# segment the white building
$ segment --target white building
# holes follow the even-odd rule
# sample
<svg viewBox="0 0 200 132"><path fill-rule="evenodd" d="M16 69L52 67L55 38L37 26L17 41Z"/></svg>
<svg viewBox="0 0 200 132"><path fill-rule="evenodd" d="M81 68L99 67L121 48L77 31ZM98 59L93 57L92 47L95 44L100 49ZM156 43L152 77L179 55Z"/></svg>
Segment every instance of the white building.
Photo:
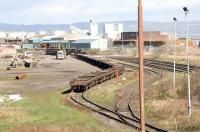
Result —
<svg viewBox="0 0 200 132"><path fill-rule="evenodd" d="M90 23L90 32L91 36L98 36L98 24L95 22L91 20Z"/></svg>
<svg viewBox="0 0 200 132"><path fill-rule="evenodd" d="M5 32L0 32L0 38L6 38L7 37L7 33Z"/></svg>
<svg viewBox="0 0 200 132"><path fill-rule="evenodd" d="M74 42L71 43L71 48L84 49L98 49L102 51L106 51L108 46L107 41L106 39L82 39L78 40Z"/></svg>
<svg viewBox="0 0 200 132"><path fill-rule="evenodd" d="M49 34L45 31L40 31L36 33L39 34L37 35L44 36Z"/></svg>
<svg viewBox="0 0 200 132"><path fill-rule="evenodd" d="M16 39L16 38L20 39L24 39L27 33L28 32L8 32L7 35L8 38Z"/></svg>
<svg viewBox="0 0 200 132"><path fill-rule="evenodd" d="M121 34L123 31L123 24L121 23L106 23L104 29L104 37L108 39L117 40L121 39Z"/></svg>
<svg viewBox="0 0 200 132"><path fill-rule="evenodd" d="M62 30L58 30L51 32L51 34L49 35L53 36L58 37L67 35L66 34L66 32Z"/></svg>
<svg viewBox="0 0 200 132"><path fill-rule="evenodd" d="M85 35L89 33L89 31L87 30L83 30L76 27L72 25L70 25L70 33L72 34L76 34Z"/></svg>
<svg viewBox="0 0 200 132"><path fill-rule="evenodd" d="M36 33L34 32L28 32L24 37L24 39L33 38L31 37L36 37Z"/></svg>

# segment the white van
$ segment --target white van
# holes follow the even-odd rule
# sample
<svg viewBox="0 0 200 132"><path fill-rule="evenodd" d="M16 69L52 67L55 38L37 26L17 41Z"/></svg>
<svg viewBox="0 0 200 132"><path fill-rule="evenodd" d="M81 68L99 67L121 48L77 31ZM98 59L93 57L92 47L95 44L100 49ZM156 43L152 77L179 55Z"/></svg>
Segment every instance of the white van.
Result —
<svg viewBox="0 0 200 132"><path fill-rule="evenodd" d="M65 57L65 55L64 51L57 51L56 59L62 59L62 61Z"/></svg>
<svg viewBox="0 0 200 132"><path fill-rule="evenodd" d="M25 51L24 56L27 57L32 58L32 51Z"/></svg>

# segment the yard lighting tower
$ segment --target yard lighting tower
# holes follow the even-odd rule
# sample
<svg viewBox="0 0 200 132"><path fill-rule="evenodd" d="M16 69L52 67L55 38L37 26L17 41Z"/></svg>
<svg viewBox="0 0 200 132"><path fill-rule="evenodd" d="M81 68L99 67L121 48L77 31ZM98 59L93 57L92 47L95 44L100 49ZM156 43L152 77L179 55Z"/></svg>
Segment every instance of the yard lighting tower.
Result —
<svg viewBox="0 0 200 132"><path fill-rule="evenodd" d="M141 129L141 132L145 132L145 124L144 107L144 49L143 32L143 13L142 4L142 0L138 0L138 43L139 59L139 84L140 100L140 111L141 127L140 125Z"/></svg>
<svg viewBox="0 0 200 132"><path fill-rule="evenodd" d="M122 46L122 55L124 55L124 41L123 32L123 30L121 34Z"/></svg>
<svg viewBox="0 0 200 132"><path fill-rule="evenodd" d="M173 18L174 22L175 30L174 43L174 73L173 84L175 90L176 87L176 51L177 37L177 18L175 17Z"/></svg>
<svg viewBox="0 0 200 132"><path fill-rule="evenodd" d="M150 41L149 39L150 43L149 50L151 54L152 41L151 36L152 38L151 30L150 33Z"/></svg>
<svg viewBox="0 0 200 132"><path fill-rule="evenodd" d="M192 111L191 96L191 92L190 77L190 70L189 59L188 55L189 49L188 43L189 39L188 30L188 22L187 18L188 18L189 11L187 7L183 7L183 9L185 13L185 18L186 32L186 56L187 70L187 75L188 89L188 113L189 117L191 117Z"/></svg>

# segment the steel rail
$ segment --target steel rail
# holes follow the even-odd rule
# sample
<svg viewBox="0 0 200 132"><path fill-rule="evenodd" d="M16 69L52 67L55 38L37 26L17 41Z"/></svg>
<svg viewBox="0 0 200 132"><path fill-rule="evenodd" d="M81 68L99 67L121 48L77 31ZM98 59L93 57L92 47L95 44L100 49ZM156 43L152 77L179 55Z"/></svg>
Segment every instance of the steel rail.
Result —
<svg viewBox="0 0 200 132"><path fill-rule="evenodd" d="M139 120L132 118L129 117L118 113L118 112L110 110L109 109L98 104L86 98L84 94L86 93L83 93L82 96L83 99L88 102L96 106L96 107L100 107L99 108L107 111L117 115L121 117L127 122L127 120L129 120L135 123L138 123L139 125L140 121L141 120ZM146 122L146 126L152 129L162 132L167 132L167 131L153 126L147 123Z"/></svg>
<svg viewBox="0 0 200 132"><path fill-rule="evenodd" d="M99 114L111 119L123 124L127 125L136 129L137 130L141 129L140 128L129 123L128 123L125 121L119 118L119 119L108 114L100 111L101 110L98 110L86 105L83 103L81 103L81 102L70 95L70 99L76 103L87 108L88 109L89 109ZM87 101L86 102L91 104L102 110L106 111L112 114L117 116L118 117L117 113L115 113L115 112L108 109L100 106L84 98L83 93L82 96L81 96L83 100Z"/></svg>
<svg viewBox="0 0 200 132"><path fill-rule="evenodd" d="M151 60L146 60L145 58L144 63L144 65L148 67L155 68L157 69L170 71L172 72L174 70L173 67L174 64L170 62L157 61ZM136 58L137 59L128 58L122 57L124 58L120 57L108 57L110 58L122 61L127 62L138 64L138 59ZM186 72L187 69L186 65L182 64L176 64L176 71L181 73ZM196 70L200 70L200 67L190 66L190 71Z"/></svg>

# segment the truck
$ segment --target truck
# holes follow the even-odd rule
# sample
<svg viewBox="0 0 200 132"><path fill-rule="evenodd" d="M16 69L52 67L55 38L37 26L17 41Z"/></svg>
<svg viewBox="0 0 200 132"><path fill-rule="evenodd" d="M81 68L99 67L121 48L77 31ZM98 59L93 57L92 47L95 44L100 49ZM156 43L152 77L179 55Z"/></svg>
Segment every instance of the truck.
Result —
<svg viewBox="0 0 200 132"><path fill-rule="evenodd" d="M65 52L61 50L59 51L57 51L56 58L56 59L60 60L58 59L63 60L65 57Z"/></svg>

